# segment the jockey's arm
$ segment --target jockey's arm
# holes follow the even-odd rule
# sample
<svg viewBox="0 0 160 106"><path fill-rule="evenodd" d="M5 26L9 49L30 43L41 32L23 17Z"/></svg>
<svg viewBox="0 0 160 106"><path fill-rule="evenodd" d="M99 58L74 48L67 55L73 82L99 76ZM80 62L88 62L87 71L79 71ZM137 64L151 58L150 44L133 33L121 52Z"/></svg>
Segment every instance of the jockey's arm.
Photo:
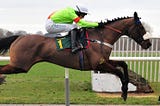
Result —
<svg viewBox="0 0 160 106"><path fill-rule="evenodd" d="M96 22L89 22L81 19L76 23L81 27L97 27L98 25L98 23Z"/></svg>

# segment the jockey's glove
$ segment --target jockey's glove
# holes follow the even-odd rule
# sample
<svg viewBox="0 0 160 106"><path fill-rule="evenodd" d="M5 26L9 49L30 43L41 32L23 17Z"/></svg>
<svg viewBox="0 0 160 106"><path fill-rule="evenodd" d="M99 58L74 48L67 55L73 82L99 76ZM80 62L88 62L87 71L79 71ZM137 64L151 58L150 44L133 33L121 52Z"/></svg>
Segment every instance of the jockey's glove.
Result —
<svg viewBox="0 0 160 106"><path fill-rule="evenodd" d="M104 28L105 27L105 23L101 22L99 22L97 28Z"/></svg>

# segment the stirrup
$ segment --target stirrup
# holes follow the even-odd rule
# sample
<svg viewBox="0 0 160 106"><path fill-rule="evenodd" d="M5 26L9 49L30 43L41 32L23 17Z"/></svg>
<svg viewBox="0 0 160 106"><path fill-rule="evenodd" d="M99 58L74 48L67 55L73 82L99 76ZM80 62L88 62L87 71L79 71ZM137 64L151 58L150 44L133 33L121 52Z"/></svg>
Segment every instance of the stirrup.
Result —
<svg viewBox="0 0 160 106"><path fill-rule="evenodd" d="M76 53L77 51L81 49L81 47L76 47L72 49L72 53Z"/></svg>

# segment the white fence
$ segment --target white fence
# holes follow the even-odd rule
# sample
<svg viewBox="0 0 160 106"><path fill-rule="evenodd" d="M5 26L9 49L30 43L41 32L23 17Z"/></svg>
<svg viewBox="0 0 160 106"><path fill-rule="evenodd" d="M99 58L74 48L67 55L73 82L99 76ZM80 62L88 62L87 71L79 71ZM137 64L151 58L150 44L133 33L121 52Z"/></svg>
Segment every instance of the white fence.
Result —
<svg viewBox="0 0 160 106"><path fill-rule="evenodd" d="M0 61L6 61L10 60L10 57L8 57L0 56Z"/></svg>
<svg viewBox="0 0 160 106"><path fill-rule="evenodd" d="M141 75L149 81L152 82L160 82L160 37L156 37L151 39L152 46L149 49L145 50L140 47L136 42L131 39L127 37L121 37L114 45L114 46L110 59L117 60L125 60L129 67L128 68Z"/></svg>

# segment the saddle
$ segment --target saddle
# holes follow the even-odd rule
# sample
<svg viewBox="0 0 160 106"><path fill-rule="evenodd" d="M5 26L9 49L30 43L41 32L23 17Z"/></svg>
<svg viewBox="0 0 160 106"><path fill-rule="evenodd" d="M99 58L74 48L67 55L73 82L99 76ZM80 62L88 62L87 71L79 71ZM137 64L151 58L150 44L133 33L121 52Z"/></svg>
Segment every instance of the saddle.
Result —
<svg viewBox="0 0 160 106"><path fill-rule="evenodd" d="M71 33L69 32L64 32L66 33L56 34L50 34L48 33L44 35L47 37L53 37L55 39L57 50L60 50L71 49ZM88 48L88 47L90 43L87 39L88 39L88 34L86 30L87 29L79 29L77 34L76 37L76 44L81 46L83 48L81 49L80 50Z"/></svg>
<svg viewBox="0 0 160 106"><path fill-rule="evenodd" d="M84 56L82 51L80 50L86 49L88 48L90 44L90 40L88 40L88 34L86 30L87 29L79 29L76 36L76 41L77 45L81 45L82 47L82 48L78 50L82 52L79 52L79 61L80 69L83 70L84 66L84 61L83 63L84 59ZM56 47L58 51L61 50L66 50L70 49L71 51L71 32L67 32L69 33L63 33L64 36L61 35L63 34L48 34L50 33L45 34L46 37L50 37L54 38L56 43Z"/></svg>

